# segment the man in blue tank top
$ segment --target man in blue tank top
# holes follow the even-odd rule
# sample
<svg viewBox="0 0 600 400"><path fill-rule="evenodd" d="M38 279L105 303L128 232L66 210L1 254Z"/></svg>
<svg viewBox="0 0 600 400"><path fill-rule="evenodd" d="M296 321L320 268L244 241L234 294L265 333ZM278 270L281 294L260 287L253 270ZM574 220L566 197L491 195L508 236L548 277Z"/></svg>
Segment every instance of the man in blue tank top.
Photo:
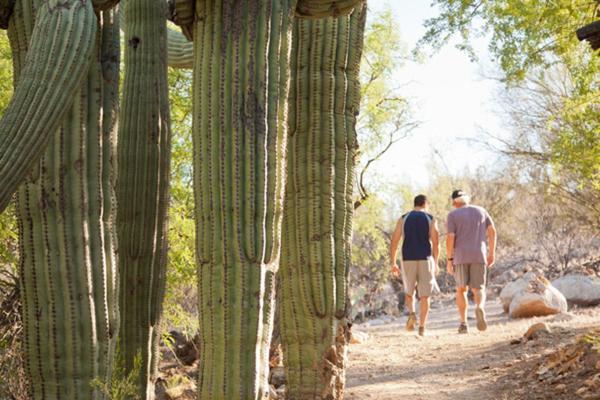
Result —
<svg viewBox="0 0 600 400"><path fill-rule="evenodd" d="M427 213L428 201L426 195L417 195L414 200L414 209L408 213L404 214L398 221L391 242L390 254L393 276L402 276L406 296L405 303L409 312L406 329L413 332L417 321L415 311L414 297L415 289L418 289L420 304L419 335L424 336L430 303L430 297L436 284L435 277L438 268L437 264L439 252L439 234L437 222L431 214ZM396 263L399 244L402 239L402 270Z"/></svg>

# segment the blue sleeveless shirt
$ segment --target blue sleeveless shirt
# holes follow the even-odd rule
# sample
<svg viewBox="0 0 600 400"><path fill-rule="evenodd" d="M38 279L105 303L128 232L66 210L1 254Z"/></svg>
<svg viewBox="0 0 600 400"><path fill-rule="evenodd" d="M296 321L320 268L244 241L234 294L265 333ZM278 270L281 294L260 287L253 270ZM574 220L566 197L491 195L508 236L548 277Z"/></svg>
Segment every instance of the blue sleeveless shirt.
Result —
<svg viewBox="0 0 600 400"><path fill-rule="evenodd" d="M433 216L427 213L420 211L412 211L402 216L403 224L403 237L402 256L403 260L425 260L432 255L432 248L430 240L430 226L433 220Z"/></svg>

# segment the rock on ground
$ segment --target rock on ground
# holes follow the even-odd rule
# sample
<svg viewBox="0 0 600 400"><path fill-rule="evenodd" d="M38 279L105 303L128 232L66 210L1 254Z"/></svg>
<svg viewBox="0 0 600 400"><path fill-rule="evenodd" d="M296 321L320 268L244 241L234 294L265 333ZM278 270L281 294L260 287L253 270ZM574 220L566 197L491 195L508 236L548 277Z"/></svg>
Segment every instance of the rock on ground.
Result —
<svg viewBox="0 0 600 400"><path fill-rule="evenodd" d="M543 335L547 334L551 334L551 331L549 327L544 323L536 323L531 326L526 332L523 337L527 340L533 340Z"/></svg>
<svg viewBox="0 0 600 400"><path fill-rule="evenodd" d="M584 275L567 275L553 281L552 285L560 291L565 297L569 305L585 306L584 307L599 305L600 303L600 280L591 278Z"/></svg>
<svg viewBox="0 0 600 400"><path fill-rule="evenodd" d="M539 272L537 271L530 271L521 278L507 284L501 292L500 295L500 299L502 303L504 311L507 313L509 312L510 305L514 297L519 293L526 289L532 279L534 279Z"/></svg>
<svg viewBox="0 0 600 400"><path fill-rule="evenodd" d="M523 288L516 292L510 303L509 310L509 314L511 318L524 318L549 315L561 313L567 311L567 302L565 298L542 274L537 271L526 274L527 278L522 278L528 284Z"/></svg>

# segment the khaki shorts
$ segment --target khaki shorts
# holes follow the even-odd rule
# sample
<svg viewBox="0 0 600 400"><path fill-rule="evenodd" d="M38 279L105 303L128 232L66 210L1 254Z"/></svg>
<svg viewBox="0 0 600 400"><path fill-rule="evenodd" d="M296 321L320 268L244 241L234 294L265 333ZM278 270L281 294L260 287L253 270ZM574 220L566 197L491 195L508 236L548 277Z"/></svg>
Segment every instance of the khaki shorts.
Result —
<svg viewBox="0 0 600 400"><path fill-rule="evenodd" d="M415 288L418 288L419 296L427 297L431 296L435 283L435 273L434 275L435 267L433 259L431 257L426 260L404 260L402 263L402 276L404 285L405 293L410 296L414 296Z"/></svg>
<svg viewBox="0 0 600 400"><path fill-rule="evenodd" d="M486 283L486 264L460 264L455 266L455 271L454 276L456 283L457 287L469 287L473 289L477 289L484 290Z"/></svg>

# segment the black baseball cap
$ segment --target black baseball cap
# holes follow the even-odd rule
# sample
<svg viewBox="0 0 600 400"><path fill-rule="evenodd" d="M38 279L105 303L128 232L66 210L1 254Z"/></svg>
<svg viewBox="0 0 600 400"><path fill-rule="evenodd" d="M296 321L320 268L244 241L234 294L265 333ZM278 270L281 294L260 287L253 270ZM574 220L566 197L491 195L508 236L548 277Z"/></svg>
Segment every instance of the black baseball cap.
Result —
<svg viewBox="0 0 600 400"><path fill-rule="evenodd" d="M460 197L467 196L467 193L460 189L453 191L451 196L453 200Z"/></svg>

